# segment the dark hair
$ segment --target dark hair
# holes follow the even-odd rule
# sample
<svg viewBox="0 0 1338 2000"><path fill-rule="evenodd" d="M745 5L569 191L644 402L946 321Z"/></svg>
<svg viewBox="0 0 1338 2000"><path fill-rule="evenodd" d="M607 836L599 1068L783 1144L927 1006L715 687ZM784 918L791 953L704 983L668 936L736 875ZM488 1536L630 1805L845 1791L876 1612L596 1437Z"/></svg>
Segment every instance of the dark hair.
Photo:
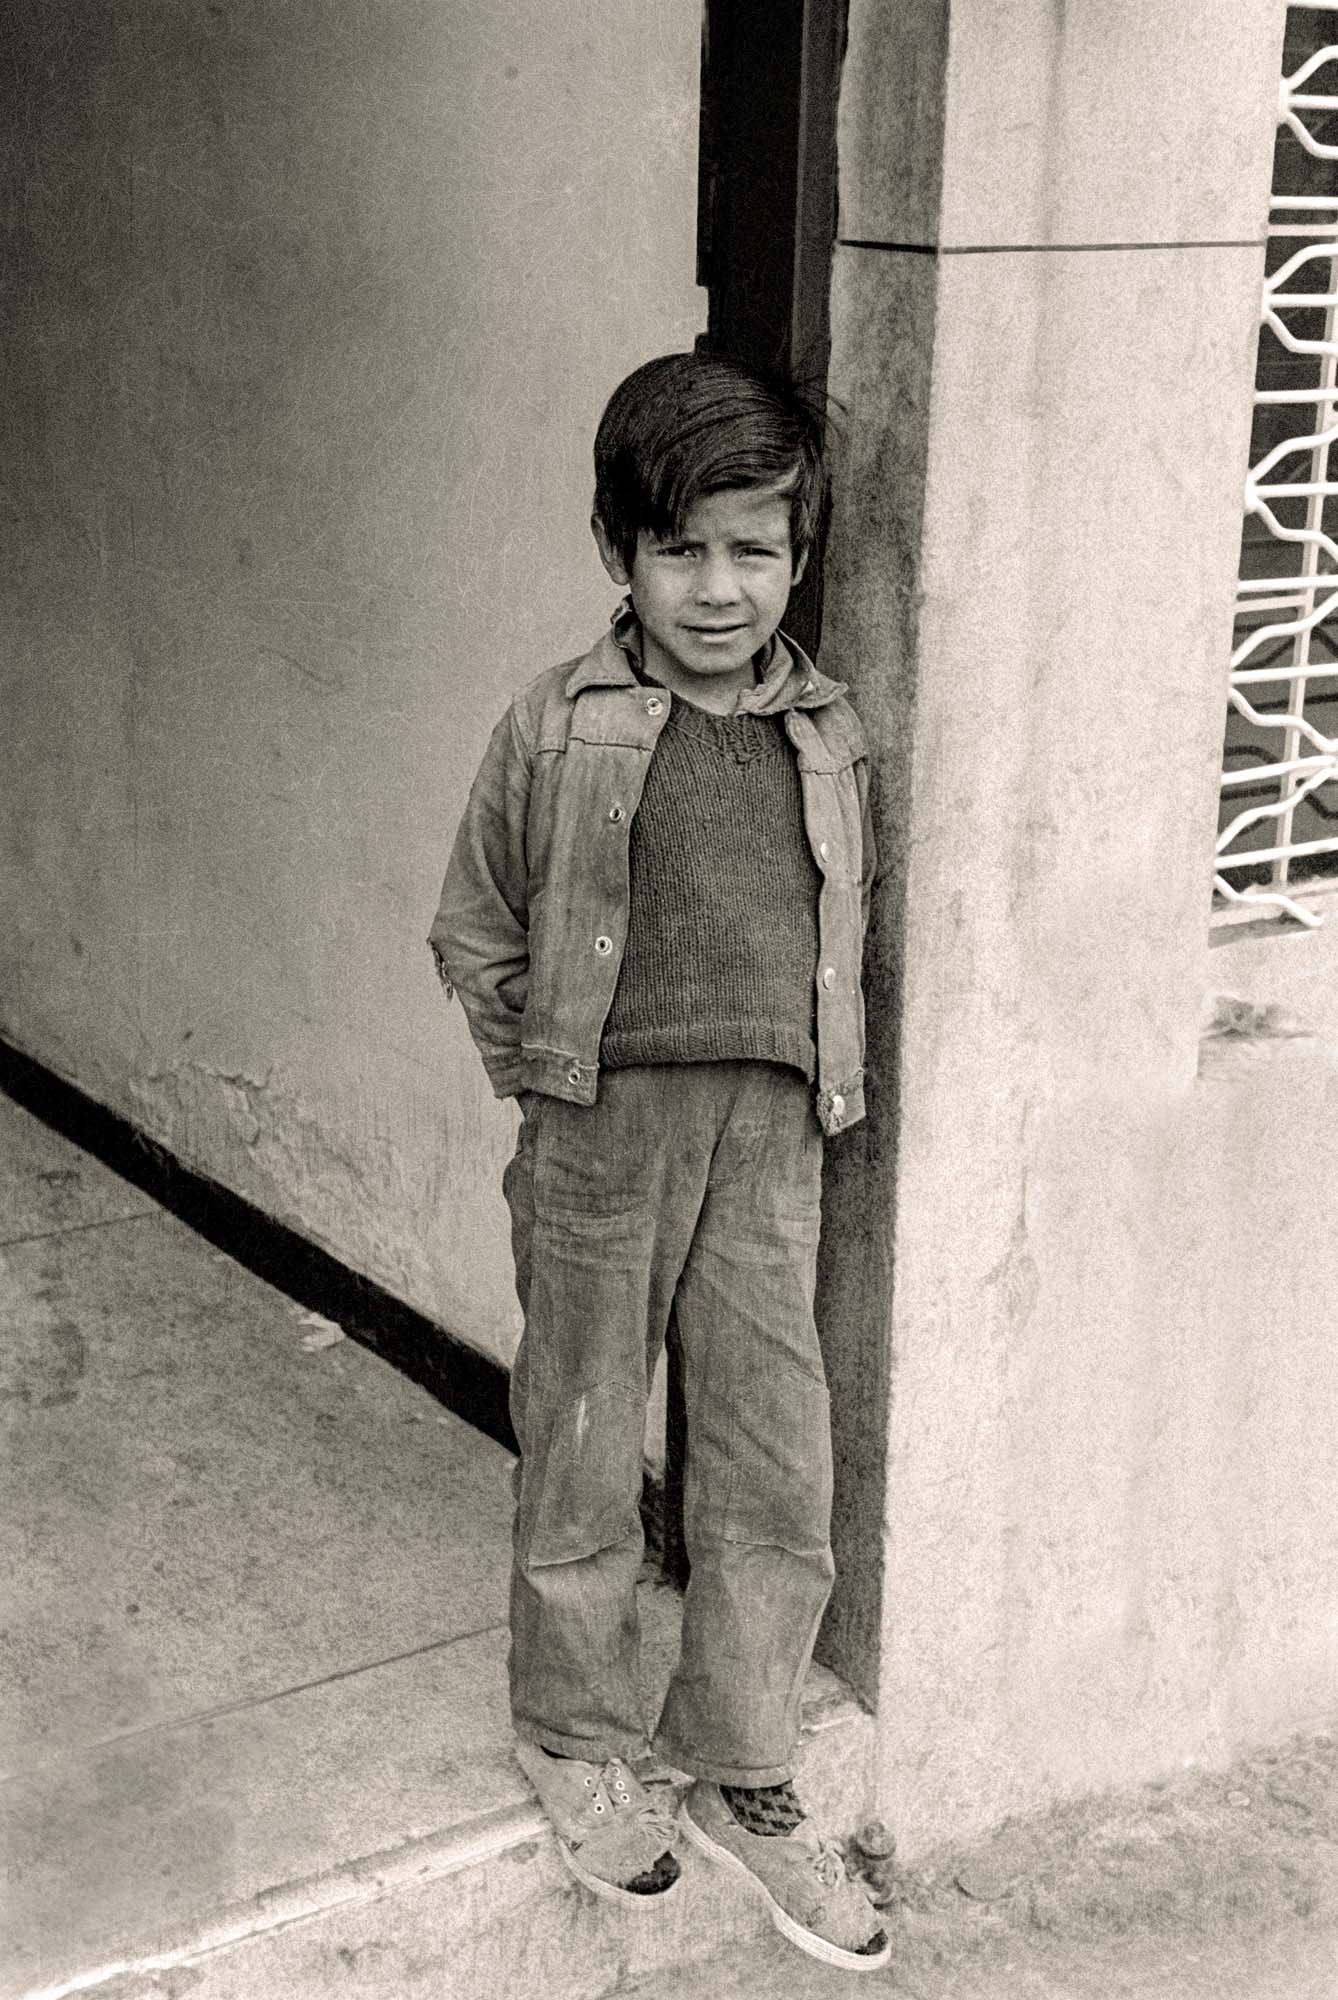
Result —
<svg viewBox="0 0 1338 2000"><path fill-rule="evenodd" d="M595 513L610 542L630 570L641 529L663 540L681 533L687 512L705 495L732 488L774 486L790 499L792 551L796 562L815 538L825 490L826 415L807 393L785 379L725 356L691 352L665 355L641 365L617 387L604 410L595 439Z"/></svg>

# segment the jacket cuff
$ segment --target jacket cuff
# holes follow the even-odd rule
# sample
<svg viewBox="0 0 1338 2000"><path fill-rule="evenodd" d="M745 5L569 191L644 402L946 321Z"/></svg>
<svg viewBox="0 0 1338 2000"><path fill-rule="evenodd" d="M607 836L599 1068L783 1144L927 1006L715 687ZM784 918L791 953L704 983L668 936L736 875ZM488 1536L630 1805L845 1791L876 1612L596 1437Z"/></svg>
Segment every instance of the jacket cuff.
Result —
<svg viewBox="0 0 1338 2000"><path fill-rule="evenodd" d="M839 1089L823 1089L818 1092L816 1100L816 1111L821 1128L826 1136L833 1136L862 1121L866 1114L862 1071Z"/></svg>

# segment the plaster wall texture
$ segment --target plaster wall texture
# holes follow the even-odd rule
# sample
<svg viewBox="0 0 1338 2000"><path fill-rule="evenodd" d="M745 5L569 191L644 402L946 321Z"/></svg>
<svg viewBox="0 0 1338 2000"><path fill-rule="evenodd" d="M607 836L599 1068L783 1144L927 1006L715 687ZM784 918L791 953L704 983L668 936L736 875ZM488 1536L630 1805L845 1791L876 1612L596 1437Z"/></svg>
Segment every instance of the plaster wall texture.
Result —
<svg viewBox="0 0 1338 2000"><path fill-rule="evenodd" d="M610 604L587 529L592 428L613 383L650 353L689 345L704 313L693 275L699 9L614 2L598 16L516 0L482 10L446 0L173 6L138 0L110 9L43 4L6 12L8 116L0 143L0 207L13 283L0 419L8 477L0 580L5 689L0 1030L176 1150L486 1349L508 1357L517 1330L499 1180L515 1117L495 1102L423 944L463 794L492 723L516 685L597 635Z"/></svg>
<svg viewBox="0 0 1338 2000"><path fill-rule="evenodd" d="M849 240L949 248L1251 239L1259 235L1261 187L1267 186L1282 45L1283 11L1270 0L1212 0L1200 7L1161 7L1151 0L1114 7L1088 0L850 0L846 86L840 106L841 185L840 236Z"/></svg>
<svg viewBox="0 0 1338 2000"><path fill-rule="evenodd" d="M925 256L923 246L841 247L833 285L833 386L850 410L829 561L824 653L852 683L875 748L885 873L870 951L874 1115L834 1168L853 1196L830 1220L833 1285L825 1321L849 1405L866 1394L845 1470L830 1644L850 1645L879 1704L880 1799L906 1853L1064 1795L1156 1777L1330 1716L1338 1693L1338 1545L1332 1473L1338 1382L1328 1330L1338 1251L1330 1191L1338 1180L1338 913L1317 937L1208 941L1209 886L1262 253L1221 205L1206 154L1182 160L1174 215L1158 222L1162 164L1138 236L1175 227L1193 240L1130 248L1108 243L1110 180L1089 175L1092 210L1067 222L1084 244ZM1119 95L1153 60L1133 40L1181 37L1185 25L1134 8L1110 80ZM1285 1011L1255 1034L1202 1038L1217 992ZM856 131L881 82L847 65L843 124ZM1034 241L1035 217L1003 178L997 232ZM1253 228L1261 236L1270 128L1256 121ZM1230 49L1196 83L1235 103ZM954 58L943 96L985 89L978 71ZM941 170L945 190L958 166L949 118Z"/></svg>

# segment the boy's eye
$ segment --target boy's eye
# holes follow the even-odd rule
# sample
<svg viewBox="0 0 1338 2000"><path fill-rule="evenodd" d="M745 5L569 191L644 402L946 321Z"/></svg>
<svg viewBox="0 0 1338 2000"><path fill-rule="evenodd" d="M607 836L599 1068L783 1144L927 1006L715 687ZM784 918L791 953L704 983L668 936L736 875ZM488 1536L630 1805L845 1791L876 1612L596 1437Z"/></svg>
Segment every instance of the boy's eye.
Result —
<svg viewBox="0 0 1338 2000"><path fill-rule="evenodd" d="M785 552L773 547L757 545L741 547L736 553L740 559L759 559L775 561L783 560ZM694 544L657 544L652 552L658 556L670 558L695 558L699 552Z"/></svg>

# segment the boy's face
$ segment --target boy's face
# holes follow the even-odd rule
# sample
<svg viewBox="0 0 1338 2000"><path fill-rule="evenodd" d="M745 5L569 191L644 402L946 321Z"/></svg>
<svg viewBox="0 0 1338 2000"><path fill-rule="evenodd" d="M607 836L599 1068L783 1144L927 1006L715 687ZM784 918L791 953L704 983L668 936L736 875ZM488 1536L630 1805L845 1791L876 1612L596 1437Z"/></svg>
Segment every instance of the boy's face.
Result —
<svg viewBox="0 0 1338 2000"><path fill-rule="evenodd" d="M596 520L594 527L604 566L615 582L628 587L643 633L644 663L648 674L700 706L723 712L732 708L738 693L754 685L753 657L767 643L782 618L791 590L804 569L792 557L790 500L774 487L729 489L702 497L687 513L681 538L663 543L642 530L630 572Z"/></svg>

